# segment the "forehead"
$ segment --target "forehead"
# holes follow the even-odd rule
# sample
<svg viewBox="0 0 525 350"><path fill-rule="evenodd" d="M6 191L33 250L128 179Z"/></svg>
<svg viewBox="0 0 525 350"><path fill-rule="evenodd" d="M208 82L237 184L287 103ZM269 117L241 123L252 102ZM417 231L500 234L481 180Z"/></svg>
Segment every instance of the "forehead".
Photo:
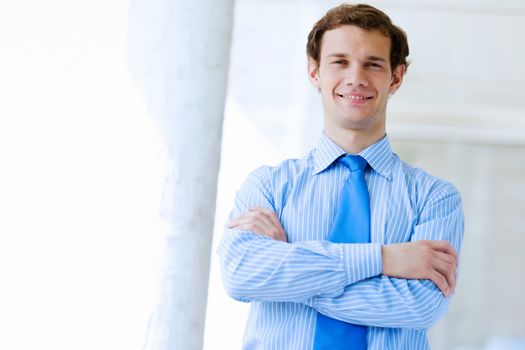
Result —
<svg viewBox="0 0 525 350"><path fill-rule="evenodd" d="M391 42L390 38L386 36L378 30L365 30L353 25L344 25L325 32L322 39L320 56L321 58L336 54L339 55L344 54L344 55L360 57L373 56L381 57L389 62Z"/></svg>

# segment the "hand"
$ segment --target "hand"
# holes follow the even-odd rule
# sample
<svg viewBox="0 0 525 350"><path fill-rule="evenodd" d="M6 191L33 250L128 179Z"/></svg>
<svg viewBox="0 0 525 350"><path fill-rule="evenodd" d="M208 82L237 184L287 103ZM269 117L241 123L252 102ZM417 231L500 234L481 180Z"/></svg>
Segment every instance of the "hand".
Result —
<svg viewBox="0 0 525 350"><path fill-rule="evenodd" d="M258 234L268 236L275 240L280 240L286 242L287 238L276 213L276 212L269 209L258 207L249 209L249 211L241 214L236 218L227 223L227 228L235 228L252 231Z"/></svg>
<svg viewBox="0 0 525 350"><path fill-rule="evenodd" d="M385 245L382 248L383 274L388 276L411 279L429 279L440 289L445 296L451 295L455 289L456 283L457 253L448 241L442 241L422 240L413 242Z"/></svg>

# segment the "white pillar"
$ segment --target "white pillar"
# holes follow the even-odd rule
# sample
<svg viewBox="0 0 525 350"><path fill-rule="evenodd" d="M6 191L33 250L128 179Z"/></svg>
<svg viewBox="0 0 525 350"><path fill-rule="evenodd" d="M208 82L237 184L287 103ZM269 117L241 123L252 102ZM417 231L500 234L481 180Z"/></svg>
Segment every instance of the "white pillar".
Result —
<svg viewBox="0 0 525 350"><path fill-rule="evenodd" d="M130 2L129 41L129 66L145 97L151 114L157 124L169 156L169 174L165 186L162 210L167 229L165 262L158 306L153 311L148 327L144 348L148 350L202 349L210 259L210 251L213 229L222 128L233 14L233 0L201 0L197 1L177 0L135 0Z"/></svg>

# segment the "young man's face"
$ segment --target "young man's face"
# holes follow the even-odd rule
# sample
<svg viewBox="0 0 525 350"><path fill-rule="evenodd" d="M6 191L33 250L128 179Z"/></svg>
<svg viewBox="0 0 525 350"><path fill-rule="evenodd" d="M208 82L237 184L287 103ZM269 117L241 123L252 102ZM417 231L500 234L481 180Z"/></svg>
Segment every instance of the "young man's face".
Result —
<svg viewBox="0 0 525 350"><path fill-rule="evenodd" d="M338 132L344 129L357 131L365 135L382 137L385 132L386 107L389 95L397 90L401 84L405 67L401 65L392 72L390 65L390 52L391 40L377 30L367 31L352 25L345 25L332 30L325 32L322 41L319 66L310 58L309 65L309 76L313 85L320 90L323 102L325 131L328 135L334 132Z"/></svg>

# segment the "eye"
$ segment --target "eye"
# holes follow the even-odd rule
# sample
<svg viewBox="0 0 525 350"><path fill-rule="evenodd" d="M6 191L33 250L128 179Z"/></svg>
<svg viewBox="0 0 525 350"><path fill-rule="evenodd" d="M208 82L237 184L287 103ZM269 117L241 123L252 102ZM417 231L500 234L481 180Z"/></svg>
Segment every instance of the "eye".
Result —
<svg viewBox="0 0 525 350"><path fill-rule="evenodd" d="M375 62L369 62L364 65L367 67L369 67L373 69L381 69L382 67L382 65Z"/></svg>
<svg viewBox="0 0 525 350"><path fill-rule="evenodd" d="M332 62L332 64L336 64L340 65L342 64L346 64L346 61L341 59L340 60L336 60Z"/></svg>

